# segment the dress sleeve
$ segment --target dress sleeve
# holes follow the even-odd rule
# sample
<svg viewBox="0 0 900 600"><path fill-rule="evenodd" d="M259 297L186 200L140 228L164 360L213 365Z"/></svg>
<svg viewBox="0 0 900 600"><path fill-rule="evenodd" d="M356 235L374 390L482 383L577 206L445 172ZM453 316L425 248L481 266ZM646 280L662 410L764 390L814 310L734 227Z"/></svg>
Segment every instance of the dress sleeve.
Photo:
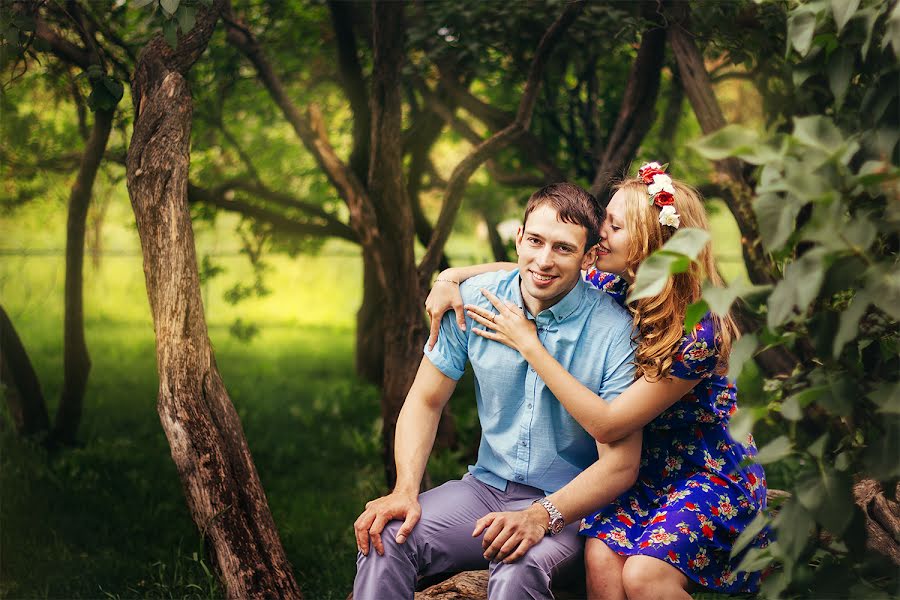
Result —
<svg viewBox="0 0 900 600"><path fill-rule="evenodd" d="M695 326L693 331L685 335L682 339L680 349L672 365L671 374L676 377L683 379L694 380L709 377L715 370L718 363L718 346L717 333L714 320L709 313Z"/></svg>

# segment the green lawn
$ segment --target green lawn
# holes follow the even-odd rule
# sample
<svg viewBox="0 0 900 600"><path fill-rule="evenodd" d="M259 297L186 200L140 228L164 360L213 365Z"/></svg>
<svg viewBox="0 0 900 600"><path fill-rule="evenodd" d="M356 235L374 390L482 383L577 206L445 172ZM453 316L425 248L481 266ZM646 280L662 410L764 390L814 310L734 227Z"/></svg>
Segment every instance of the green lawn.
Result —
<svg viewBox="0 0 900 600"><path fill-rule="evenodd" d="M98 267L86 262L84 291L87 341L93 363L80 432L82 445L50 456L40 447L17 439L4 412L0 437L0 598L63 597L211 597L220 593L209 574L199 536L189 516L155 408L157 386L154 340L136 234L127 201L115 200L110 206L103 232L104 254ZM221 217L215 225L197 224L198 255L209 255L225 272L203 285L205 309L219 369L239 413L283 543L307 598L345 598L353 582L355 552L350 526L365 502L383 491L378 391L353 377L354 315L360 301L361 262L355 246L329 242L318 256L270 254L266 284L273 293L232 305L223 300L223 292L238 281L249 282L250 265L238 252L233 219ZM0 223L0 247L7 251L0 262L0 300L15 324L37 370L53 416L62 379L63 258L65 215L60 199L31 204ZM470 385L465 384L455 405L463 447L472 447L474 412ZM461 474L463 454L446 452L433 458L429 466L435 483ZM455 237L449 250L461 262L486 258L485 244L468 237ZM259 328L259 334L246 342L228 333L237 318ZM716 237L732 244L719 253L737 256L728 222L719 214L714 219L726 232ZM32 254L8 253L10 249L26 250Z"/></svg>

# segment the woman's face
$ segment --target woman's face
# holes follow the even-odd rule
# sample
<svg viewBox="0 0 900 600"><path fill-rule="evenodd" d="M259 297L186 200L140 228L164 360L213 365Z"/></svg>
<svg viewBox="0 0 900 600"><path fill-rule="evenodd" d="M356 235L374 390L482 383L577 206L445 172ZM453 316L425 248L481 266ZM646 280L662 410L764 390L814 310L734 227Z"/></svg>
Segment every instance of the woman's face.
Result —
<svg viewBox="0 0 900 600"><path fill-rule="evenodd" d="M626 228L625 217L625 190L618 190L613 196L607 206L606 218L601 227L598 257L595 263L595 267L600 270L621 275L627 279L626 269L627 265L627 259L631 245L631 237L629 232Z"/></svg>

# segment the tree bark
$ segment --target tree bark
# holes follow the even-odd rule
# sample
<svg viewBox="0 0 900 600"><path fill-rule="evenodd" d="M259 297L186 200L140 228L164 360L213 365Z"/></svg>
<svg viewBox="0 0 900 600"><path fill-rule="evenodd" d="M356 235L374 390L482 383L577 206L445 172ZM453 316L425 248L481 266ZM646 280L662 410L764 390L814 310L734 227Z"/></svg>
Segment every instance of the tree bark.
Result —
<svg viewBox="0 0 900 600"><path fill-rule="evenodd" d="M108 141L115 109L108 111L96 110L93 125L69 199L67 227L64 336L64 380L53 433L54 440L69 445L75 441L82 414L84 396L91 365L84 333L83 298L83 271L86 222L94 181Z"/></svg>
<svg viewBox="0 0 900 600"><path fill-rule="evenodd" d="M381 266L391 283L382 287L389 310L385 311L384 326L384 366L382 407L384 460L386 480L391 487L397 477L394 459L394 436L398 414L415 375L421 356L421 346L425 338L424 322L421 315L424 290L416 269L414 247L414 221L403 177L401 71L404 60L404 4L395 2L373 2L373 36L374 56L371 97L372 147L367 188L384 240L382 254L385 261Z"/></svg>
<svg viewBox="0 0 900 600"><path fill-rule="evenodd" d="M376 267L371 263L374 259L365 249L362 253L363 265L363 299L357 312L356 327L355 371L359 377L379 387L383 385L384 367L384 314L386 303L382 288L376 276Z"/></svg>
<svg viewBox="0 0 900 600"><path fill-rule="evenodd" d="M127 184L140 235L147 289L155 328L159 379L158 410L193 518L209 548L222 586L228 598L297 598L301 595L280 541L237 414L217 370L204 317L193 236L187 200L192 99L185 76L208 44L224 2L217 0L211 9L201 9L195 28L180 40L174 52L158 35L141 52L132 83L135 114L134 130L127 158Z"/></svg>
<svg viewBox="0 0 900 600"><path fill-rule="evenodd" d="M608 202L614 177L624 175L628 165L653 123L655 116L655 107L659 89L661 68L664 61L666 32L664 28L658 27L644 32L638 53L632 65L615 126L607 142L607 146L601 158L590 190L604 205Z"/></svg>
<svg viewBox="0 0 900 600"><path fill-rule="evenodd" d="M685 91L704 134L710 134L724 127L726 122L716 97L700 51L683 25L687 20L688 4L683 2L676 7L684 13L676 15L676 20L668 27L668 38L677 62L680 77ZM721 179L718 183L727 191L725 199L736 221L742 236L742 249L749 277L754 284L774 283L771 261L763 249L752 204L753 191L743 176L742 162L734 157L716 162L716 167Z"/></svg>
<svg viewBox="0 0 900 600"><path fill-rule="evenodd" d="M32 365L25 348L5 310L0 305L0 381L4 388L4 394L17 432L21 435L32 435L45 434L49 428L49 417L39 380Z"/></svg>

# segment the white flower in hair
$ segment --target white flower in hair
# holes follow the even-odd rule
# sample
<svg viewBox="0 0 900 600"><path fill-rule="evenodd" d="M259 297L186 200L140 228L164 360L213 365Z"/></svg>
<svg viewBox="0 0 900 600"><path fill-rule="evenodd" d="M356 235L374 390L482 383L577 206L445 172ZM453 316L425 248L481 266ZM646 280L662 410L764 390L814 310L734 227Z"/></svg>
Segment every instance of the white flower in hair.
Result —
<svg viewBox="0 0 900 600"><path fill-rule="evenodd" d="M661 170L664 168L657 162L649 162L644 164L641 168L642 169L650 168L656 170Z"/></svg>
<svg viewBox="0 0 900 600"><path fill-rule="evenodd" d="M659 223L662 225L671 227L677 229L680 224L680 217L676 212L674 206L669 205L662 207L659 217Z"/></svg>
<svg viewBox="0 0 900 600"><path fill-rule="evenodd" d="M670 177L665 174L657 174L653 176L653 183L648 186L648 192L651 197L661 191L665 191L673 195L676 194Z"/></svg>

